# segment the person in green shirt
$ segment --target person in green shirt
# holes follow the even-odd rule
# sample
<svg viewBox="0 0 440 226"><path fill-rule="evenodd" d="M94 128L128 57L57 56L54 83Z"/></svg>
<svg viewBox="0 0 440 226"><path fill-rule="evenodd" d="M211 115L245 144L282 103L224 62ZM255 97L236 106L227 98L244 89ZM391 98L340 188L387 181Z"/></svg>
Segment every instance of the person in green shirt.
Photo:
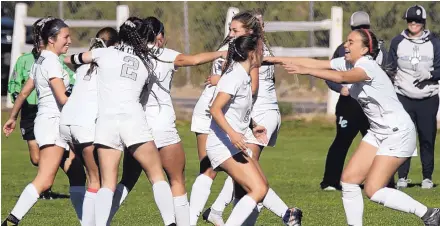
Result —
<svg viewBox="0 0 440 226"><path fill-rule="evenodd" d="M38 109L38 97L35 89L26 99L26 100L21 109L20 128L23 140L27 141L31 162L34 166L38 166L40 150L34 136L34 122ZM8 84L8 94L11 95L11 100L14 102L24 85L28 79L31 68L39 54L39 51L34 48L31 52L24 54L18 58L14 67L13 73ZM71 87L75 82L75 74L63 61L65 56L61 54L60 60L63 64L63 68L69 75ZM42 193L41 198L46 199L51 199L54 195L50 189ZM43 45L40 49L45 47Z"/></svg>

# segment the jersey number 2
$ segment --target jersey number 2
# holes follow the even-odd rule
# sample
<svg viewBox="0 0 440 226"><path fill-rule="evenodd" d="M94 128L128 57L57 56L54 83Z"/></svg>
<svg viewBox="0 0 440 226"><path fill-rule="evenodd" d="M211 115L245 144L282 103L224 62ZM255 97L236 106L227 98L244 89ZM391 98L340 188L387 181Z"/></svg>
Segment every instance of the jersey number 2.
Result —
<svg viewBox="0 0 440 226"><path fill-rule="evenodd" d="M137 75L136 71L138 70L139 66L139 62L136 58L129 56L125 56L123 59L124 62L127 62L123 64L121 72L121 77L123 77L131 79L135 81L136 81Z"/></svg>

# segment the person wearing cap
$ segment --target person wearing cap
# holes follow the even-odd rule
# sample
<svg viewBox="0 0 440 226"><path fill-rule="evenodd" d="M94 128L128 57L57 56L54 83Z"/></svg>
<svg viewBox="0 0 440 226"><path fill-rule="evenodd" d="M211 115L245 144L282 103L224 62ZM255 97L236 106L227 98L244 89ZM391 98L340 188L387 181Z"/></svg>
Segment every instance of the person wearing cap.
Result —
<svg viewBox="0 0 440 226"><path fill-rule="evenodd" d="M396 70L394 85L398 98L411 117L416 126L419 139L423 178L421 185L422 188L427 189L433 188L432 176L434 167L434 147L436 136L437 126L436 117L439 105L439 98L438 94L439 90L440 70L440 40L431 33L426 27L427 12L421 5L414 5L406 10L404 17L407 22L407 29L392 39L389 52L387 64L391 70ZM410 158L398 169L398 177L397 188L406 188L411 181L407 178L410 166Z"/></svg>
<svg viewBox="0 0 440 226"><path fill-rule="evenodd" d="M362 136L366 135L369 128L369 122L358 102L349 95L350 84L341 84L330 81L326 81L326 82L330 89L340 94L336 107L336 125L337 129L335 138L329 149L326 160L324 175L323 179L320 185L323 190L329 191L341 189L340 182L346 156L352 142L359 132L361 132ZM350 18L350 25L352 30L359 29L370 29L370 19L368 14L363 11L356 11ZM380 40L379 45L380 52L376 60L377 63L381 65L384 60L384 56L387 56L386 50L383 45L384 41ZM336 49L332 58L333 59L345 56L344 42ZM394 180L390 180L390 186L394 186Z"/></svg>

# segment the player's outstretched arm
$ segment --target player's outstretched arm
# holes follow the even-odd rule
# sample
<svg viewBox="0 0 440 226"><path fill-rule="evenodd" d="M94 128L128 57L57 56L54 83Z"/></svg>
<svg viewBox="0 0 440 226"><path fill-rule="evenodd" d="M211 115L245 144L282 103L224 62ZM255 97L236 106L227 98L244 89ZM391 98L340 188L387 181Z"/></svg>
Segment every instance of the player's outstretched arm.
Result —
<svg viewBox="0 0 440 226"><path fill-rule="evenodd" d="M338 83L354 83L364 81L370 79L364 70L360 68L354 68L350 70L346 71L342 71L330 70L322 69L310 68L294 65L284 65L285 69L291 74L298 74L309 75L326 80L329 80Z"/></svg>
<svg viewBox="0 0 440 226"><path fill-rule="evenodd" d="M218 51L214 52L208 52L191 55L179 54L174 61L174 65L177 67L194 66L210 62L220 57L226 57L227 51Z"/></svg>
<svg viewBox="0 0 440 226"><path fill-rule="evenodd" d="M331 67L330 60L319 60L310 58L292 57L264 57L262 61L276 64L291 65L296 65L309 68L322 69L331 69Z"/></svg>

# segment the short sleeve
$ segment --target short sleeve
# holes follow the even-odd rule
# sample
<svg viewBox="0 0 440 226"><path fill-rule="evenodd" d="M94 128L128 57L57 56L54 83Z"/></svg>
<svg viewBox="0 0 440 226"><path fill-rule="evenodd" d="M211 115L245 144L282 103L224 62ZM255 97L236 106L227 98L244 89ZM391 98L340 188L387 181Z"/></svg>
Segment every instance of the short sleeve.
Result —
<svg viewBox="0 0 440 226"><path fill-rule="evenodd" d="M95 62L99 61L100 58L105 55L105 53L107 49L105 48L97 48L90 51L91 52L92 60Z"/></svg>
<svg viewBox="0 0 440 226"><path fill-rule="evenodd" d="M338 71L347 71L351 69L352 67L352 65L346 61L344 57L337 57L339 58L332 59L330 62L331 68Z"/></svg>
<svg viewBox="0 0 440 226"><path fill-rule="evenodd" d="M227 73L221 77L217 85L217 88L218 92L222 92L227 93L233 96L235 96L237 93L240 87L240 80L232 73Z"/></svg>
<svg viewBox="0 0 440 226"><path fill-rule="evenodd" d="M181 53L171 49L165 49L166 51L165 53L166 61L174 62L177 56L181 54Z"/></svg>
<svg viewBox="0 0 440 226"><path fill-rule="evenodd" d="M52 58L50 59L46 59L48 60L43 62L45 63L44 69L47 73L47 79L49 80L52 78L59 78L63 79L64 70L61 64L58 59L54 60Z"/></svg>
<svg viewBox="0 0 440 226"><path fill-rule="evenodd" d="M378 73L375 73L374 70L375 69L374 65L378 65L375 60L370 60L366 58L362 58L358 60L355 65L355 68L360 68L365 71L365 72L370 79L366 81L372 81Z"/></svg>

